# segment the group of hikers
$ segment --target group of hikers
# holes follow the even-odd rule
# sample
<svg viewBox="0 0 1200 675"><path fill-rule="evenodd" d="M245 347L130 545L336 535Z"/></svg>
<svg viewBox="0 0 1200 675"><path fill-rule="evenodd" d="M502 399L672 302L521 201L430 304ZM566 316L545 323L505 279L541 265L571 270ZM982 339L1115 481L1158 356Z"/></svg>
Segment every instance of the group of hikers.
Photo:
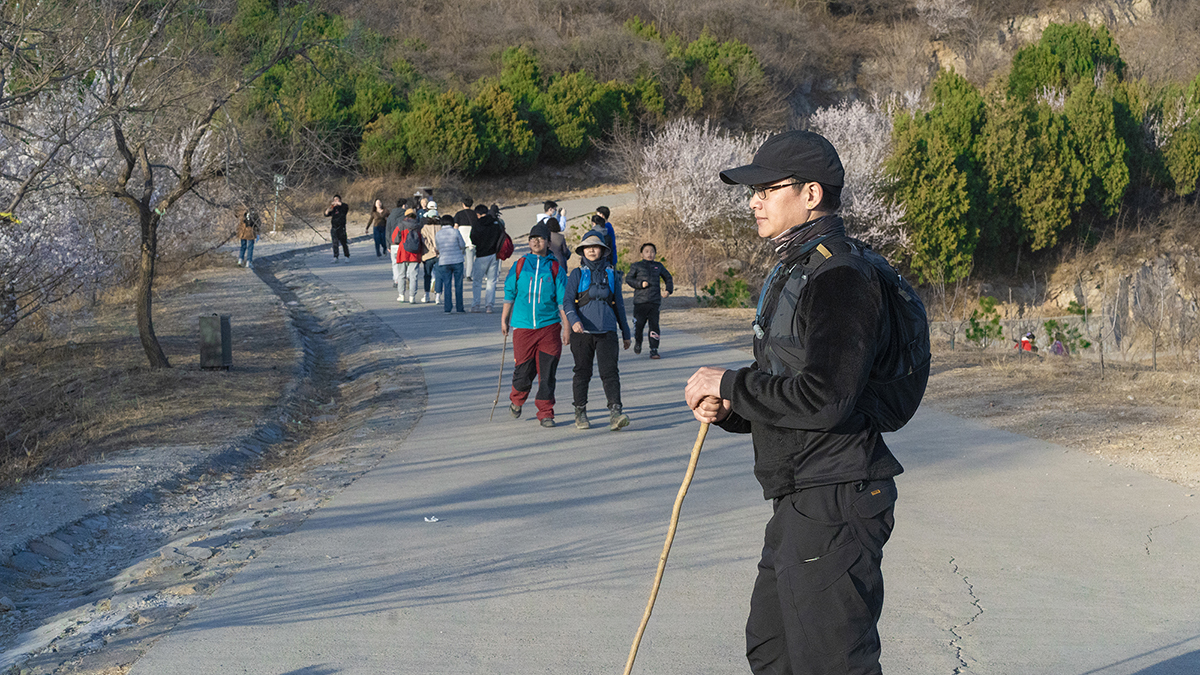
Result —
<svg viewBox="0 0 1200 675"><path fill-rule="evenodd" d="M772 244L779 260L764 283L754 321L754 364L739 369L700 367L687 381L683 397L696 420L753 438L755 474L774 510L766 529L746 627L746 654L753 673L782 675L879 674L881 645L878 624L883 604L882 550L894 527L895 477L904 470L880 434L901 428L914 414L925 390L930 365L927 315L916 293L883 258L847 234L838 213L845 176L839 155L827 139L811 131L790 131L769 137L748 164L720 172L722 182L745 187L758 235ZM514 363L509 411L519 419L535 378L541 380L534 401L541 426L554 427L555 374L563 346L569 344L575 361L573 391L576 427L587 428L588 383L597 364L608 405L611 430L630 424L622 404L616 357L632 344L620 286L634 288L635 353L640 351L643 325L650 325L650 358L658 357L658 306L674 287L652 244L644 244L626 276L617 272L617 247L607 208L598 209L577 248L579 265L567 272L566 215L549 201L528 233L529 252L515 259L504 282L501 332L513 339ZM455 216L439 215L434 201L421 196L388 212L377 199L367 230L375 229L376 254L391 257L398 300L417 303L419 272L424 271L424 303L432 287L446 312L462 309L463 274L474 281L473 311L492 312L500 262L512 248L498 209L475 206L466 198ZM327 212L333 226L334 256L350 254L345 234L346 207L336 197Z"/></svg>
<svg viewBox="0 0 1200 675"><path fill-rule="evenodd" d="M641 354L644 331L648 327L649 358L660 359L659 307L674 290L673 279L657 255L655 244L642 244L640 258L625 275L617 270L616 237L609 208L600 205L590 219L592 227L574 249L579 265L567 271L572 252L566 241L567 219L564 211L555 201L546 201L527 237L530 252L513 261L503 285L501 332L513 341L514 364L509 410L518 419L537 379L540 384L534 400L540 426L555 427L555 377L563 345L569 345L575 362L572 393L576 428L591 428L586 410L593 365L598 369L606 398L610 430L619 430L631 423L622 406L618 364L620 347ZM495 313L496 288L502 262L513 254L513 243L497 205L475 204L471 197L461 198L461 208L454 215L442 214L432 196L419 194L398 200L395 209L388 209L376 198L367 223L367 233L373 233L376 256L389 258L398 302L441 304L445 313L465 313L463 281L472 281L471 313ZM325 214L330 219L335 264L341 252L350 260L345 226L347 207L336 194ZM623 282L633 289L636 340L632 339L621 289Z"/></svg>

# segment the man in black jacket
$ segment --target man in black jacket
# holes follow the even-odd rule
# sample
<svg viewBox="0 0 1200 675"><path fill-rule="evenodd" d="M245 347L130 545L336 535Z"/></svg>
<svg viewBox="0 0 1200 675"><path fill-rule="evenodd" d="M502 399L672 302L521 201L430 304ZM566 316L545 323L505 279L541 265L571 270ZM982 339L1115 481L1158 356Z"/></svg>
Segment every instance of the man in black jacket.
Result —
<svg viewBox="0 0 1200 675"><path fill-rule="evenodd" d="M474 246L475 252L472 282L472 312L480 312L493 313L496 287L500 265L497 254L501 239L505 233L503 225L491 214L485 205L480 204L475 206L476 221L470 233L470 243Z"/></svg>
<svg viewBox="0 0 1200 675"><path fill-rule="evenodd" d="M755 323L755 363L739 370L701 368L689 380L684 395L698 420L717 424L728 431L753 434L756 476L775 508L766 535L746 629L748 658L753 672L786 675L879 674L880 641L877 626L883 603L882 548L892 532L896 488L893 478L903 470L884 443L876 423L858 406L878 351L885 347L889 328L880 281L870 264L857 256L838 256L838 264L810 273L818 263L844 249L846 237L838 215L844 172L839 156L826 139L812 132L792 131L767 139L750 164L721 172L723 182L751 186L750 204L760 237L771 239L781 260L764 286Z"/></svg>
<svg viewBox="0 0 1200 675"><path fill-rule="evenodd" d="M649 323L649 346L651 359L659 359L660 336L659 318L661 301L673 293L673 278L662 263L655 260L657 251L654 243L644 243L640 250L641 260L632 264L625 278L626 284L635 289L633 295L635 324L633 349L635 354L641 354L643 331ZM661 290L661 285L665 281L665 294Z"/></svg>
<svg viewBox="0 0 1200 675"><path fill-rule="evenodd" d="M464 197L462 203L463 208L454 214L454 222L466 244L466 249L464 255L464 268L465 280L473 281L473 268L476 252L472 242L471 234L478 218L477 214L473 207L475 201L470 197Z"/></svg>
<svg viewBox="0 0 1200 675"><path fill-rule="evenodd" d="M338 259L340 245L345 255L346 261L349 262L350 255L348 245L348 237L346 229L349 206L342 202L340 195L334 195L330 205L323 214L331 219L331 235L335 264Z"/></svg>

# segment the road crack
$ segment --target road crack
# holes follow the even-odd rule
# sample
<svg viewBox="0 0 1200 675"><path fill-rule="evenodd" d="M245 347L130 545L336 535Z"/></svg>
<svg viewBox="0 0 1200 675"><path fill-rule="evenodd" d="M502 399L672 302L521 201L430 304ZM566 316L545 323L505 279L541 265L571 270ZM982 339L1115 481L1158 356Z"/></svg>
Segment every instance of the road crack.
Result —
<svg viewBox="0 0 1200 675"><path fill-rule="evenodd" d="M1187 514L1176 520L1165 524L1152 527L1147 531L1146 538L1145 550L1147 557L1152 555L1150 548L1154 541L1153 537L1156 530L1175 525L1189 518L1191 514Z"/></svg>
<svg viewBox="0 0 1200 675"><path fill-rule="evenodd" d="M963 637L960 631L971 625L983 614L984 610L979 599L976 595L972 584L966 574L962 572L955 558L951 558L949 562L953 573L961 579L971 600L971 605L975 608L975 612L968 620L952 627L950 631L953 637L949 645L955 650L955 657L960 664L953 670L953 675L961 675L970 667L963 657L963 648L961 644Z"/></svg>

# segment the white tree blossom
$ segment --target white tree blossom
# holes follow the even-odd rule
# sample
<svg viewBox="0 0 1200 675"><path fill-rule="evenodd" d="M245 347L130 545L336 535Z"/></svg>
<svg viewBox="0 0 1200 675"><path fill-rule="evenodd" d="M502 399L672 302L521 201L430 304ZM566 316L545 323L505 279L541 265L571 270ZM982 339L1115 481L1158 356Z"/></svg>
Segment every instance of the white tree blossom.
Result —
<svg viewBox="0 0 1200 675"><path fill-rule="evenodd" d="M810 127L828 139L839 153L845 172L845 182L842 194L842 213L849 232L876 248L895 247L908 251L909 239L901 221L904 214L903 206L887 198L887 178L884 171L884 163L891 153L892 113L899 101L884 103L877 99L868 104L862 101L847 101L817 110L809 120Z"/></svg>
<svg viewBox="0 0 1200 675"><path fill-rule="evenodd" d="M119 270L120 242L129 236L130 218L111 209L111 198L99 198L85 186L106 173L104 154L112 149L107 135L99 126L100 116L90 91L47 89L23 102L19 109L6 110L0 124L0 204L10 212L0 220L0 288L3 292L3 307L0 311L0 335L12 328L22 319L79 292L105 286Z"/></svg>
<svg viewBox="0 0 1200 675"><path fill-rule="evenodd" d="M729 133L712 125L709 121L701 123L689 118L682 118L669 123L651 137L643 149L640 169L636 185L641 204L648 209L673 216L687 231L704 232L715 222L726 223L734 222L749 227L751 223L746 187L725 185L719 178L720 171L749 163L757 149L768 136L764 133L746 135Z"/></svg>

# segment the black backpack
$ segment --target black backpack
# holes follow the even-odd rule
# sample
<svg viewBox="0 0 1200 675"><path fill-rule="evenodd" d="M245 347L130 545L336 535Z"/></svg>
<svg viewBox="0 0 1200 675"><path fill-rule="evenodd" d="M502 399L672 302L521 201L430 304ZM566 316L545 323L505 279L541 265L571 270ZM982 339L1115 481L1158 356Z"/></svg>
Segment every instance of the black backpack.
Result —
<svg viewBox="0 0 1200 675"><path fill-rule="evenodd" d="M423 239L420 226L407 229L403 244L403 249L409 253L420 254L423 252Z"/></svg>
<svg viewBox="0 0 1200 675"><path fill-rule="evenodd" d="M899 430L912 418L919 406L928 382L931 358L928 319L923 303L909 283L880 255L861 242L848 237L836 237L818 243L809 266L797 265L782 290L773 315L778 318L789 317L793 314L802 287L820 272L847 263L845 256L857 256L870 264L881 282L883 309L889 321L889 341L876 355L867 386L855 407L873 420L881 431L890 432Z"/></svg>

